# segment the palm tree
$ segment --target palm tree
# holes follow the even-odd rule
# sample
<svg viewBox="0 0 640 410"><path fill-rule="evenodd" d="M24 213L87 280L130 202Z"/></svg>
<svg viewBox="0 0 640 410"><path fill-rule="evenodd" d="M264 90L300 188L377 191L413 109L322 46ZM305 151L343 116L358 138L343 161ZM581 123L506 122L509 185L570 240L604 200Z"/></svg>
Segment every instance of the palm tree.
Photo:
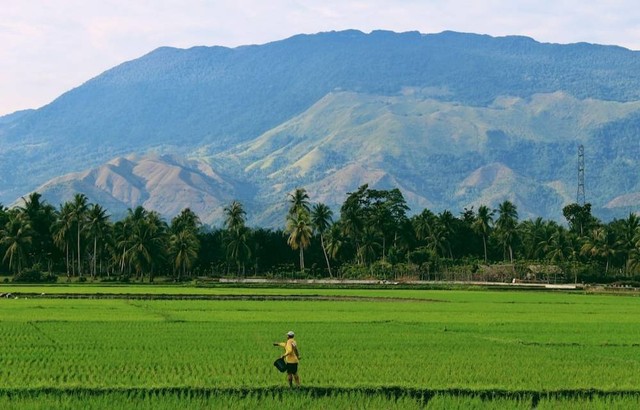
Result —
<svg viewBox="0 0 640 410"><path fill-rule="evenodd" d="M195 233L197 232L201 225L200 218L189 208L184 208L180 214L173 218L171 222L171 230L174 234L185 230L189 230Z"/></svg>
<svg viewBox="0 0 640 410"><path fill-rule="evenodd" d="M438 224L440 228L443 241L443 246L447 251L449 258L453 259L453 253L451 247L451 240L455 233L455 225L456 219L450 211L446 210L438 214Z"/></svg>
<svg viewBox="0 0 640 410"><path fill-rule="evenodd" d="M585 239L585 241L581 249L581 254L603 259L605 262L605 276L608 272L611 258L615 256L618 252L614 235L603 225L592 230L590 234Z"/></svg>
<svg viewBox="0 0 640 410"><path fill-rule="evenodd" d="M309 246L312 235L312 228L310 218L308 213L301 209L300 211L288 217L285 232L289 234L287 244L294 250L299 250L300 268L301 272L304 272L304 249Z"/></svg>
<svg viewBox="0 0 640 410"><path fill-rule="evenodd" d="M88 209L88 199L85 194L78 193L75 194L70 206L70 212L69 216L75 225L77 237L77 264L79 277L82 277L81 260L81 233L85 222Z"/></svg>
<svg viewBox="0 0 640 410"><path fill-rule="evenodd" d="M523 250L525 258L540 260L544 258L545 250L549 242L549 237L551 233L547 224L548 222L543 220L541 217L537 217L534 221L528 220L521 223L518 227L522 240Z"/></svg>
<svg viewBox="0 0 640 410"><path fill-rule="evenodd" d="M640 231L640 219L635 213L630 213L626 219L613 221L611 225L617 238L616 245L622 255L623 255L625 263L624 265L625 273L627 273L630 264L629 262L631 255L636 247L636 241Z"/></svg>
<svg viewBox="0 0 640 410"><path fill-rule="evenodd" d="M484 259L485 265L488 261L487 252L487 239L491 231L493 222L494 211L489 208L485 205L481 205L478 209L477 215L473 223L472 227L474 231L482 236L483 242L484 255Z"/></svg>
<svg viewBox="0 0 640 410"><path fill-rule="evenodd" d="M235 199L230 205L224 208L226 233L225 237L227 244L227 256L235 261L239 274L241 266L244 275L245 265L245 260L250 256L250 249L248 244L249 240L250 231L245 225L245 219L246 213L243 208L242 204Z"/></svg>
<svg viewBox="0 0 640 410"><path fill-rule="evenodd" d="M125 275L126 269L129 266L128 262L127 253L130 247L131 230L132 224L128 217L127 217L122 220L115 222L113 226L112 235L113 242L112 261L113 266L117 268L121 275Z"/></svg>
<svg viewBox="0 0 640 410"><path fill-rule="evenodd" d="M184 229L171 236L169 244L169 251L172 257L174 267L178 272L178 280L180 280L180 275L184 275L193 265L197 258L200 245L199 241L195 233L189 229Z"/></svg>
<svg viewBox="0 0 640 410"><path fill-rule="evenodd" d="M288 195L290 206L286 219L286 224L285 233L289 234L287 242L293 250L299 250L300 266L301 271L304 272L304 250L310 243L312 235L312 227L309 202L309 196L304 188L298 188L292 193Z"/></svg>
<svg viewBox="0 0 640 410"><path fill-rule="evenodd" d="M121 274L125 274L125 269L128 267L127 274L131 274L130 270L132 263L132 252L135 230L139 229L139 226L144 223L148 215L148 211L143 206L138 206L134 209L128 208L126 217L122 220L115 223L113 231L114 235L114 256L116 265L118 265Z"/></svg>
<svg viewBox="0 0 640 410"><path fill-rule="evenodd" d="M26 260L29 248L32 243L32 239L33 231L29 221L25 214L17 212L10 212L9 219L4 228L0 233L1 238L0 243L7 248L3 259L4 263L8 260L10 270L14 272L20 272Z"/></svg>
<svg viewBox="0 0 640 410"><path fill-rule="evenodd" d="M104 208L98 204L94 204L89 206L86 217L86 228L90 238L93 238L93 260L91 276L95 278L97 271L98 249L98 243L103 241L108 231L109 227L108 221L109 216Z"/></svg>
<svg viewBox="0 0 640 410"><path fill-rule="evenodd" d="M153 211L147 213L146 218L136 223L132 226L129 251L130 255L130 259L139 279L142 280L144 272L147 269L149 273L149 282L153 281L154 268L158 265L162 258L166 249L165 234L167 229L166 225L157 212Z"/></svg>
<svg viewBox="0 0 640 410"><path fill-rule="evenodd" d="M376 236L377 232L375 228L371 226L367 226L363 231L362 235L360 245L357 249L358 256L362 260L363 264L368 266L370 262L374 260L379 247Z"/></svg>
<svg viewBox="0 0 640 410"><path fill-rule="evenodd" d="M326 242L326 249L327 253L332 259L336 260L337 257L342 248L344 242L343 231L341 226L339 222L338 222L331 225L327 233Z"/></svg>
<svg viewBox="0 0 640 410"><path fill-rule="evenodd" d="M178 273L178 280L191 268L197 259L200 247L200 243L197 233L201 224L199 217L187 207L177 216L172 220L170 230L172 233L169 243L169 252L173 261L174 268Z"/></svg>
<svg viewBox="0 0 640 410"><path fill-rule="evenodd" d="M20 212L24 213L30 224L33 234L30 259L32 263L41 263L43 258L47 258L50 267L52 262L51 258L54 248L51 232L52 225L55 223L55 208L42 199L41 193L33 192L27 198L23 198L24 204L18 208Z"/></svg>
<svg viewBox="0 0 640 410"><path fill-rule="evenodd" d="M574 239L571 232L567 231L563 226L557 226L557 228L551 235L546 256L549 261L553 263L562 263L572 259L576 256Z"/></svg>
<svg viewBox="0 0 640 410"><path fill-rule="evenodd" d="M446 232L442 224L440 224L438 218L434 213L427 209L424 209L421 213L413 218L413 224L416 234L416 238L426 244L426 249L430 250L437 258L440 255L444 256L446 249Z"/></svg>
<svg viewBox="0 0 640 410"><path fill-rule="evenodd" d="M412 223L416 234L416 238L420 241L428 241L434 234L436 224L437 220L435 214L428 209L424 209L421 213L417 215L412 218Z"/></svg>
<svg viewBox="0 0 640 410"><path fill-rule="evenodd" d="M238 201L234 200L229 206L225 207L223 211L225 215L225 227L230 231L239 229L242 226L244 226L246 213L243 208L242 204Z"/></svg>
<svg viewBox="0 0 640 410"><path fill-rule="evenodd" d="M390 217L385 226L390 227L390 231L393 235L393 242L392 246L397 247L397 241L403 227L405 227L408 220L406 213L410 209L407 204L401 192L397 187L393 189L388 191L382 191L384 200L383 206ZM383 259L385 254L383 250Z"/></svg>
<svg viewBox="0 0 640 410"><path fill-rule="evenodd" d="M288 213L289 216L292 216L299 212L306 212L307 214L310 212L309 197L305 188L298 188L293 192L288 195L290 206Z"/></svg>
<svg viewBox="0 0 640 410"><path fill-rule="evenodd" d="M245 262L251 257L251 250L249 243L251 233L250 229L243 225L241 225L233 229L228 231L226 236L227 246L227 255L236 262L238 275L242 269L242 275L245 276Z"/></svg>
<svg viewBox="0 0 640 410"><path fill-rule="evenodd" d="M332 277L332 274L324 239L324 235L332 224L332 211L328 206L322 203L319 203L314 205L311 214L311 222L314 229L320 236L321 241L321 245L328 269L329 276Z"/></svg>
<svg viewBox="0 0 640 410"><path fill-rule="evenodd" d="M504 253L506 254L508 249L509 259L512 264L513 262L513 250L512 246L515 239L518 215L516 206L511 201L506 200L499 205L498 210L499 216L496 222L496 230L501 243L503 244Z"/></svg>
<svg viewBox="0 0 640 410"><path fill-rule="evenodd" d="M65 202L57 213L57 218L52 228L54 244L60 249L64 251L66 256L66 270L68 280L70 280L71 274L70 252L73 223L72 216L72 210L71 203Z"/></svg>
<svg viewBox="0 0 640 410"><path fill-rule="evenodd" d="M349 193L347 198L341 207L340 212L340 224L344 237L349 238L357 250L360 246L361 237L366 221L364 205L366 202L366 197L368 189L368 185L366 184L358 188L356 192ZM363 264L363 262L358 256L357 263L359 264Z"/></svg>

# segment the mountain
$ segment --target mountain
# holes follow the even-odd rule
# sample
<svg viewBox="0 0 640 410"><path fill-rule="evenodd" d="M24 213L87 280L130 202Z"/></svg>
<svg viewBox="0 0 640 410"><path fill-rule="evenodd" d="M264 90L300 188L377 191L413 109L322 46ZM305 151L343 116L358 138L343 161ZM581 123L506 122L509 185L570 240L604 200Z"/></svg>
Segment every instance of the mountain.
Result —
<svg viewBox="0 0 640 410"><path fill-rule="evenodd" d="M43 108L0 119L0 201L8 203L36 188L56 205L77 189L116 213L140 203L169 215L183 204L202 211L206 220L215 222L219 206L234 197L245 202L251 222L279 226L287 192L298 186L306 186L313 201L322 200L336 208L362 182L381 188L399 187L416 213L423 209L460 211L463 207L484 203L494 206L504 198L516 201L522 217L537 216L561 219L561 206L573 201L577 178L577 145L584 144L588 201L609 217L633 209L640 192L638 166L640 118L640 53L618 47L587 44L545 44L520 36L497 37L449 32L437 34L374 32L368 34L353 30L296 36L269 44L228 48L222 47L160 48L140 58L118 66L68 92ZM173 179L172 166L202 178L179 179L178 185L149 182ZM172 207L165 206L175 195L175 187L192 191ZM114 163L133 160L136 172L123 172ZM116 172L122 184L104 185L108 172ZM145 161L162 161L163 167L141 166ZM196 170L206 165L210 171L198 174Z"/></svg>
<svg viewBox="0 0 640 410"><path fill-rule="evenodd" d="M133 155L117 158L101 166L85 171L54 178L36 189L43 194L51 204L61 204L70 198L77 192L81 192L110 211L117 218L122 217L127 209L140 205L157 211L161 214L170 217L177 215L185 208L189 208L199 215L203 223L212 223L223 218L222 209L235 198L244 195L242 191L251 188L215 172L208 164L198 161L188 161L168 155L149 154L144 156Z"/></svg>
<svg viewBox="0 0 640 410"><path fill-rule="evenodd" d="M434 208L458 210L483 204L495 205L507 198L516 204L522 217L543 216L562 219L562 206L574 201L577 172L577 143L595 147L602 144L596 136L616 121L640 114L640 102L619 102L577 99L562 92L535 95L530 98L499 98L488 106L476 107L441 101L409 92L398 96L385 96L336 91L327 95L306 111L255 139L214 156L218 166L237 167L235 173L242 172L264 189L258 194L267 204L279 204L295 186L306 186L317 199L337 207L345 198L345 193L364 183L383 189L400 187L412 209ZM638 163L628 158L628 167Z"/></svg>
<svg viewBox="0 0 640 410"><path fill-rule="evenodd" d="M0 116L0 125L4 125L14 123L25 115L26 115L34 111L35 110L20 110L22 111L17 111L11 114Z"/></svg>

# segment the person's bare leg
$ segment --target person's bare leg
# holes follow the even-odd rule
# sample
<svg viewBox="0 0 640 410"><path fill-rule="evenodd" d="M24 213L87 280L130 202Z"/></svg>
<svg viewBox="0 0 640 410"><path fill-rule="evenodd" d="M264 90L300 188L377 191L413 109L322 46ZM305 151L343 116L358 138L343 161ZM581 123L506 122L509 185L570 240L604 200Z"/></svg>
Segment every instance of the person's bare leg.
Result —
<svg viewBox="0 0 640 410"><path fill-rule="evenodd" d="M298 374L295 374L294 377L295 381L297 386L300 386L300 380Z"/></svg>
<svg viewBox="0 0 640 410"><path fill-rule="evenodd" d="M292 387L292 382L293 376L292 374L288 374L287 378L288 380L289 386Z"/></svg>

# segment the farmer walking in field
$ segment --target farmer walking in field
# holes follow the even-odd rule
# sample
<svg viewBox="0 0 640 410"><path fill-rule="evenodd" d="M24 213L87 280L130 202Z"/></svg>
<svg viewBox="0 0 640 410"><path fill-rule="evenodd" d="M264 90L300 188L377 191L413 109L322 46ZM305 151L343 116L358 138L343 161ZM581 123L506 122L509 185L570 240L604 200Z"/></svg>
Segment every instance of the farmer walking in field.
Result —
<svg viewBox="0 0 640 410"><path fill-rule="evenodd" d="M292 386L293 379L295 379L296 385L299 386L300 382L298 374L298 364L301 357L295 340L293 331L289 331L287 334L287 341L279 343L273 343L274 346L279 346L284 348L285 350L284 354L281 357L285 360L287 368L287 379L291 388Z"/></svg>

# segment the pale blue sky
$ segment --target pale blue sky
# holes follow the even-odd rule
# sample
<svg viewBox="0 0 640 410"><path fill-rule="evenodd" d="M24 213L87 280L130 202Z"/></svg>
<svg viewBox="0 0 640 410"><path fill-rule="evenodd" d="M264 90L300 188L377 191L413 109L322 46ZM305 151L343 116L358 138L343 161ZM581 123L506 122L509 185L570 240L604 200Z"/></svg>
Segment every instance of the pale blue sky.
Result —
<svg viewBox="0 0 640 410"><path fill-rule="evenodd" d="M539 41L558 43L586 42L618 45L640 51L640 9L636 0L585 1L581 0L421 0L177 0L0 0L0 115L27 108L37 108L50 102L59 95L122 62L136 58L160 46L190 47L198 45L214 45L235 46L246 44L260 44L285 38L295 34L355 28L367 32L377 29L431 33L451 30L500 36L514 34L530 36Z"/></svg>

